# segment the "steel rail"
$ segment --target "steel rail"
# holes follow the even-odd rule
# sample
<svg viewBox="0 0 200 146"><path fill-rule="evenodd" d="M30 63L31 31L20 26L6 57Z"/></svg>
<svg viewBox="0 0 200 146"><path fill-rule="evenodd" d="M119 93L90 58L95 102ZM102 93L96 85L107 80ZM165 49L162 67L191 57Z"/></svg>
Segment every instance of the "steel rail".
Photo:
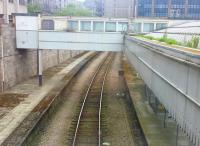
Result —
<svg viewBox="0 0 200 146"><path fill-rule="evenodd" d="M99 141L98 145L101 146L101 119L102 105L103 95L104 91L104 87L107 76L109 72L110 67L109 67L112 61L112 56L111 58L108 65L106 69L106 71L104 75L103 81L101 89L100 103L99 112Z"/></svg>
<svg viewBox="0 0 200 146"><path fill-rule="evenodd" d="M106 55L108 56L106 57L105 58L102 62L98 67L96 73L95 71L93 78L92 76L92 80L91 80L85 96L84 99L83 104L82 104L78 119L75 132L74 134L72 146L75 146L77 137L77 135L80 123L82 114L83 113L83 109L84 109L87 98L89 94L89 90L90 91L95 79L97 76L97 75L103 66L107 59L110 55ZM101 96L103 96L103 93L101 93ZM101 135L97 135L99 136L99 140ZM104 86L104 81L103 84ZM101 105L100 106L101 108ZM99 144L100 146L100 143Z"/></svg>

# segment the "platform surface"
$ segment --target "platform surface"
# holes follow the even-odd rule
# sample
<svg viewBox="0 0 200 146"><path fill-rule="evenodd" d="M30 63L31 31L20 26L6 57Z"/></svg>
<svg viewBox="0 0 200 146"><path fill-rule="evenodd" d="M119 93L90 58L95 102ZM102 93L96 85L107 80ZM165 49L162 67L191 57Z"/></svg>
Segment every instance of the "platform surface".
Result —
<svg viewBox="0 0 200 146"><path fill-rule="evenodd" d="M136 112L142 129L147 141L148 145L149 146L176 146L176 132L177 134L176 123L171 118L167 118L166 123L166 128L164 128L164 114L155 114L145 98L144 91L144 83L138 76L136 71L128 65L128 63L125 59L124 63L125 77L132 101L135 107ZM189 141L187 137L182 133L180 129L179 128L178 145L179 146L193 146Z"/></svg>
<svg viewBox="0 0 200 146"><path fill-rule="evenodd" d="M16 102L11 105L8 105L4 107L4 105L8 104L9 101L2 103L2 108L0 105L0 111L1 115L0 120L0 145L8 138L23 121L34 109L48 94L48 93L54 89L59 85L64 85L63 80L65 80L65 84L69 82L72 77L95 53L93 52L89 52L77 58L72 59L55 67L51 68L48 70L44 72L44 83L42 87L39 87L38 84L36 77L34 77L17 85L8 91L2 94L1 96L6 96L4 97L9 96L11 102L14 98ZM7 110L2 110L5 109Z"/></svg>

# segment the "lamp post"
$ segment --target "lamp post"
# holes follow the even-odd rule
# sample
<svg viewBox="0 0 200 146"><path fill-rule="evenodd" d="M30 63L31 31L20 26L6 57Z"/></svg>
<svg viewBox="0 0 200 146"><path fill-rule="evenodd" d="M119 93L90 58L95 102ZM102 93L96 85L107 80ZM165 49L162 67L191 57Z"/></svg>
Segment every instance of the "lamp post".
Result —
<svg viewBox="0 0 200 146"><path fill-rule="evenodd" d="M137 18L137 14L138 4L138 0L135 0L135 21Z"/></svg>

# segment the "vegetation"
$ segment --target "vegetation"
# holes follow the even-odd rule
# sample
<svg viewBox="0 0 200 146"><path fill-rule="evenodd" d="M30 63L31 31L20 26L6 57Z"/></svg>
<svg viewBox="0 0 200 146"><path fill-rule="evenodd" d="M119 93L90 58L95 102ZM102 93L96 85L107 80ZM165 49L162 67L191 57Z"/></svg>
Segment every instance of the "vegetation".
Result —
<svg viewBox="0 0 200 146"><path fill-rule="evenodd" d="M187 42L186 46L189 47L193 48L197 48L199 44L200 39L198 38L200 37L193 36L191 40Z"/></svg>
<svg viewBox="0 0 200 146"><path fill-rule="evenodd" d="M184 45L183 43L179 42L178 42L174 39L168 38L165 36L164 36L160 38L155 38L152 36L141 35L139 36L150 40L156 40L162 42L164 42L170 45L179 45L188 47L193 48L197 48L199 44L200 40L200 38L195 36Z"/></svg>
<svg viewBox="0 0 200 146"><path fill-rule="evenodd" d="M27 5L28 13L38 13L42 11L42 9L39 4L29 4Z"/></svg>
<svg viewBox="0 0 200 146"><path fill-rule="evenodd" d="M163 38L157 39L161 42L164 42L171 45L177 45L178 44L176 40L165 37L161 37Z"/></svg>
<svg viewBox="0 0 200 146"><path fill-rule="evenodd" d="M90 10L80 7L73 5L69 5L64 8L56 12L55 11L55 15L60 16L92 16L92 12Z"/></svg>
<svg viewBox="0 0 200 146"><path fill-rule="evenodd" d="M151 40L156 40L162 42L164 42L171 45L177 45L178 43L176 40L165 37L157 38L152 37L154 36L148 36L142 35L141 37Z"/></svg>

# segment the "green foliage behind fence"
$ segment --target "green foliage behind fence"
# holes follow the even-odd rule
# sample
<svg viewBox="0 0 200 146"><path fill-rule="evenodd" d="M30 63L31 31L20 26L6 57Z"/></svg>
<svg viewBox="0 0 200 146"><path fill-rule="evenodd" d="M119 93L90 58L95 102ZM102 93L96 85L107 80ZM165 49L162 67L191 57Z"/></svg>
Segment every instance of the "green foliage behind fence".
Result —
<svg viewBox="0 0 200 146"><path fill-rule="evenodd" d="M55 11L55 15L60 16L92 16L92 12L90 10L80 7L73 5L69 5L64 8L56 12Z"/></svg>

